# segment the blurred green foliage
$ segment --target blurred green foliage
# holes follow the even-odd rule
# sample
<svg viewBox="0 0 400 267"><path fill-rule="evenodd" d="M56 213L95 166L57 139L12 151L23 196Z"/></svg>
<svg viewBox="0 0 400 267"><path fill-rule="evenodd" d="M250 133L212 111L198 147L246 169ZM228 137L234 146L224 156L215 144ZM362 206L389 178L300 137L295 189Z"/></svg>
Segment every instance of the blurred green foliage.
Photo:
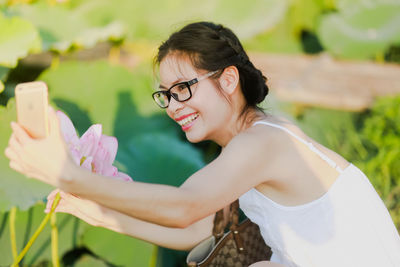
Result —
<svg viewBox="0 0 400 267"><path fill-rule="evenodd" d="M0 12L0 27L1 31L0 40L0 63L3 67L7 67L12 68L16 66L18 59L27 56L31 52L36 52L40 51L40 40L39 35L37 29L33 26L31 22L22 18L18 17L7 18ZM4 77L4 73L0 78Z"/></svg>
<svg viewBox="0 0 400 267"><path fill-rule="evenodd" d="M400 24L400 2L371 1L369 5L356 5L350 2L341 8L341 12L329 14L322 17L320 23L317 33L325 49L333 55L349 58L357 58L361 59L370 58L384 54L391 44L400 44L400 27L397 26Z"/></svg>
<svg viewBox="0 0 400 267"><path fill-rule="evenodd" d="M59 238L63 241L59 243L59 252L61 256L75 247L80 245L81 242L80 237L89 226L87 224L72 216L64 214L61 214L57 216L58 222ZM16 227L17 231L17 248L20 252L42 220L44 216L44 210L45 206L41 200L39 203L28 210L24 211L19 210L17 213ZM31 266L39 263L48 261L50 257L51 244L50 239L50 227L48 224L41 235L40 235L23 260L21 266ZM0 266L9 266L12 262L12 258L9 233L9 212L0 212Z"/></svg>
<svg viewBox="0 0 400 267"><path fill-rule="evenodd" d="M354 113L313 108L307 110L298 118L298 122L306 133L322 144L337 152L364 171L385 203L388 208L396 227L400 230L400 127L399 123L400 119L400 96L394 97L385 97L378 99L371 109L363 113Z"/></svg>
<svg viewBox="0 0 400 267"><path fill-rule="evenodd" d="M360 162L360 166L367 174L373 184L380 194L389 210L398 229L400 229L400 123L400 96L393 98L383 98L376 102L367 116L363 127L361 133L366 148L369 152L365 160Z"/></svg>

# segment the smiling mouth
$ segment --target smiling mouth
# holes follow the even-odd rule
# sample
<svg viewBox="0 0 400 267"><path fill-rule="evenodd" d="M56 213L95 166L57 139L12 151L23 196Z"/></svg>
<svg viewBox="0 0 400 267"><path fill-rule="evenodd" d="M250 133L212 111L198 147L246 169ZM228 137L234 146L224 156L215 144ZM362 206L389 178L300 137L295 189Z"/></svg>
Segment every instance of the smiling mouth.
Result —
<svg viewBox="0 0 400 267"><path fill-rule="evenodd" d="M177 122L181 127L185 126L189 124L196 119L199 115L198 113L194 113L194 114L188 116L180 120L177 120Z"/></svg>

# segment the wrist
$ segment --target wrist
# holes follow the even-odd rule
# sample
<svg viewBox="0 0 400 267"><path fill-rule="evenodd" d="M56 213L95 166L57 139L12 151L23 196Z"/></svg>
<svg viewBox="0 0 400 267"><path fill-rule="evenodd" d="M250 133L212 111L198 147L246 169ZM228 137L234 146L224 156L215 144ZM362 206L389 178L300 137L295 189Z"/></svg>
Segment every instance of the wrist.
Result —
<svg viewBox="0 0 400 267"><path fill-rule="evenodd" d="M73 193L74 191L74 186L78 181L79 177L81 176L79 173L81 170L80 166L78 166L71 160L67 160L60 175L59 180L58 188L59 188L67 192Z"/></svg>
<svg viewBox="0 0 400 267"><path fill-rule="evenodd" d="M104 207L101 207L100 211L100 220L98 220L97 226L114 230L115 224L115 219L112 215L113 211L108 208Z"/></svg>

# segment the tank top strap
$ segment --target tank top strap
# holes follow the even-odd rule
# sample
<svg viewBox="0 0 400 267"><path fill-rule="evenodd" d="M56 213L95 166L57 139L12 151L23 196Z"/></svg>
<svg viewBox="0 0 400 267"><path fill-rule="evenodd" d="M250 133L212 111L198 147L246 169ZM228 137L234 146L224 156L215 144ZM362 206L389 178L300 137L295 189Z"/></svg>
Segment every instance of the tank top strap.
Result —
<svg viewBox="0 0 400 267"><path fill-rule="evenodd" d="M288 129L282 126L275 124L267 122L262 121L258 121L253 124L253 125L262 124L281 129L282 130L286 132L295 138L299 141L304 144L312 151L317 154L320 158L326 162L332 167L336 169L339 173L343 173L343 170L338 166L336 162L331 159L326 155L314 146L312 142L308 142L294 133Z"/></svg>

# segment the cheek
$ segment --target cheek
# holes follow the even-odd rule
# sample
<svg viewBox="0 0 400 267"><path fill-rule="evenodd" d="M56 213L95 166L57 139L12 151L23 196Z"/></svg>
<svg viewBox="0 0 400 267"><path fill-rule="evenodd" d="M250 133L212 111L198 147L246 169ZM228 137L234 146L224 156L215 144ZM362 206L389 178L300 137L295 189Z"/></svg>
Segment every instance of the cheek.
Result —
<svg viewBox="0 0 400 267"><path fill-rule="evenodd" d="M168 108L166 109L165 110L167 115L168 115L172 120L173 116L172 110L171 112Z"/></svg>
<svg viewBox="0 0 400 267"><path fill-rule="evenodd" d="M217 92L213 92L211 95L211 93L207 95L203 98L204 111L212 115L210 116L214 116L218 117L221 115L226 113L227 109L231 108L230 107L229 104L224 96Z"/></svg>
<svg viewBox="0 0 400 267"><path fill-rule="evenodd" d="M203 88L199 88L199 89L191 100L192 100L192 105L196 108L203 111L203 113L211 113L215 115L219 108L219 107L224 106L224 103L221 103L226 100L216 91L219 90L215 88L209 87Z"/></svg>

